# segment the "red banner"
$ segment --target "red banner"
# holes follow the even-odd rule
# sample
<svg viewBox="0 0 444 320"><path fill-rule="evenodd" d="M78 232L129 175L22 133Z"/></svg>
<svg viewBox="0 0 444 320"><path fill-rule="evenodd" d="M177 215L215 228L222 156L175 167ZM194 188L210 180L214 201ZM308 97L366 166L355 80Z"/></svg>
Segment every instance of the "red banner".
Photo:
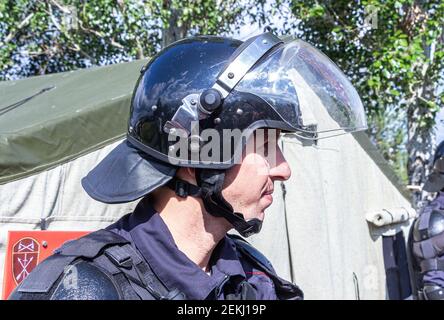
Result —
<svg viewBox="0 0 444 320"><path fill-rule="evenodd" d="M66 241L76 239L88 233L87 231L9 231L6 252L3 285L3 299L6 299L15 288L15 287L21 283L38 264L52 254L54 250L61 246Z"/></svg>

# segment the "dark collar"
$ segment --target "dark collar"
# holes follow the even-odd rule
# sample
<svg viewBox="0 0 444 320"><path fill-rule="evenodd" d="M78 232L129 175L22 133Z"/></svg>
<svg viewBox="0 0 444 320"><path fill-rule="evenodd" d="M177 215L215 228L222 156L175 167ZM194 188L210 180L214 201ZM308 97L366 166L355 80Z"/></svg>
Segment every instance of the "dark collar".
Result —
<svg viewBox="0 0 444 320"><path fill-rule="evenodd" d="M214 251L210 260L211 271L211 275L206 274L202 269L193 262L182 252L178 249L170 232L167 226L159 215L151 206L148 199L144 198L137 206L133 213L122 218L120 225L127 231L115 230L119 233L124 236L127 232L134 244L150 265L154 272L169 290L176 288L185 293L188 299L204 299L229 276L240 276L245 279L245 273L237 255L236 248L234 242L226 236L219 242Z"/></svg>

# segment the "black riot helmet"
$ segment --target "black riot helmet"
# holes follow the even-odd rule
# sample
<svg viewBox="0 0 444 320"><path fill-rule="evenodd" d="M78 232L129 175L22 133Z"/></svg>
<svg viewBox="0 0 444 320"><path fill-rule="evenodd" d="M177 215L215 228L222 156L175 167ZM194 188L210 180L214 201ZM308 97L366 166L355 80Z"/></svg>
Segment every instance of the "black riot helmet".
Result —
<svg viewBox="0 0 444 320"><path fill-rule="evenodd" d="M136 188L128 181L129 173L119 185L110 190L104 181L97 183L97 177L105 175L105 168L91 172L82 182L88 193L96 199L107 202L122 202L136 199L165 184L174 189L179 196L200 196L209 214L225 217L242 235L247 236L260 230L260 221L246 221L241 213L237 213L223 197L221 192L226 170L234 165L250 135L258 128L272 128L294 133L302 138L315 140L338 134L366 129L365 113L359 95L346 77L330 59L310 45L300 40L284 41L270 33L265 33L243 42L227 38L202 36L181 40L160 51L142 70L132 97L127 139L113 157L121 160L107 162L109 166L117 167L119 161L134 175L136 171L155 169L155 173L134 177ZM196 187L174 177L175 171L180 166L196 168ZM238 129L242 135L231 134L229 139L224 139L225 132ZM144 188L142 181L153 176L157 177ZM133 164L123 159L125 153L133 158Z"/></svg>
<svg viewBox="0 0 444 320"><path fill-rule="evenodd" d="M433 166L431 172L428 177L423 187L424 190L430 192L436 192L441 191L444 187L444 141L442 141L436 149L433 160Z"/></svg>

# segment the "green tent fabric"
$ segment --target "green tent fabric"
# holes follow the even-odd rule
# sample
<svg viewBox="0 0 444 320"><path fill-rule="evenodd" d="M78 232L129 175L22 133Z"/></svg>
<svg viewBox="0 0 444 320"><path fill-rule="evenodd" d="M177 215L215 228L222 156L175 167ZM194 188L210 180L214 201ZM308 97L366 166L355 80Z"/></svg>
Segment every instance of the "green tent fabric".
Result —
<svg viewBox="0 0 444 320"><path fill-rule="evenodd" d="M95 150L124 137L126 130L131 96L142 66L147 63L147 60L137 60L132 62L35 77L22 80L0 82L0 184L23 178L51 168Z"/></svg>
<svg viewBox="0 0 444 320"><path fill-rule="evenodd" d="M82 188L80 181L125 135L131 95L141 67L147 60L128 63L0 83L0 110L30 97L34 97L10 111L0 115L0 284L2 281L6 239L9 230L30 230L42 228L49 230L93 230L104 228L134 208L137 202L109 205L91 199ZM388 212L411 212L412 208L394 173L363 131L330 139L319 140L317 144L303 142L291 133L282 137L281 146L287 160L293 169L291 180L276 185L273 205L267 210L265 223L260 234L249 239L273 263L279 275L300 285L309 299L385 299L386 287L381 235L402 230L407 234L411 220L378 228L368 222L367 213ZM44 88L52 88L36 96Z"/></svg>
<svg viewBox="0 0 444 320"><path fill-rule="evenodd" d="M54 167L101 148L123 138L126 132L130 101L133 90L141 69L149 60L144 59L130 62L29 78L23 80L0 82L0 184L20 179ZM408 193L398 180L395 174L370 141L364 132L354 134L355 139L378 165L390 181L408 198ZM31 97L32 98L12 110L2 114L1 110Z"/></svg>

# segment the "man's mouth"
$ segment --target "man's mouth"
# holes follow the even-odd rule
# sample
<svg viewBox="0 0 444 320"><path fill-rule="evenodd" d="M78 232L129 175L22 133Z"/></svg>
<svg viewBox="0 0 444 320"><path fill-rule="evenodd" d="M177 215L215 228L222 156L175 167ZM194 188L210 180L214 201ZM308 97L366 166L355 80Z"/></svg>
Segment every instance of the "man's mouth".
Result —
<svg viewBox="0 0 444 320"><path fill-rule="evenodd" d="M262 198L267 199L267 201L269 202L270 206L273 201L273 195L272 195L274 191L274 189L268 189L270 190L266 190L262 195Z"/></svg>

